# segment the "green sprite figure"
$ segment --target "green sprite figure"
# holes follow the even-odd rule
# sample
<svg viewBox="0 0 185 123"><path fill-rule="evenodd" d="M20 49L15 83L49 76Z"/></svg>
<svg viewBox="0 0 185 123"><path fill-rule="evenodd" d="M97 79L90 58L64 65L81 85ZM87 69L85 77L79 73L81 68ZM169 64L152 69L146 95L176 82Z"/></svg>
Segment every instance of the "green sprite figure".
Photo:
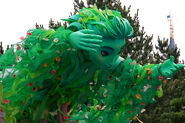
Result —
<svg viewBox="0 0 185 123"><path fill-rule="evenodd" d="M162 96L162 83L165 82L167 77L171 77L181 68L185 66L181 64L174 64L174 56L162 64L147 64L142 66L133 61L129 57L125 60L120 57L120 53L125 44L125 38L133 36L133 30L128 21L122 17L118 11L113 11L106 9L105 11L99 10L95 6L92 8L84 8L77 14L72 16L68 19L62 19L70 23L67 29L61 27L56 30L51 29L47 30L37 29L29 30L26 37L22 41L11 48L0 58L1 70L2 68L0 90L1 107L5 113L5 121L8 123L20 122L25 121L38 123L42 118L50 122L68 122L91 123L128 123L137 116L145 106L155 101L155 96Z"/></svg>

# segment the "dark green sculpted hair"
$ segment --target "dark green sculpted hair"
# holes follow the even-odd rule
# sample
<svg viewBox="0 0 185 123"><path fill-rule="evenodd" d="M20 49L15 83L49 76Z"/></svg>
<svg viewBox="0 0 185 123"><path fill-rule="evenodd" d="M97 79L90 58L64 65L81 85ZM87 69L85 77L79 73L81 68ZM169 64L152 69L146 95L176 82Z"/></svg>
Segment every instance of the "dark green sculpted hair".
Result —
<svg viewBox="0 0 185 123"><path fill-rule="evenodd" d="M123 18L120 13L120 12L112 10L112 11L107 9L107 7L105 7L105 10L98 9L95 5L93 8L84 8L80 10L78 14L72 16L67 19L61 19L70 23L69 27L67 28L73 31L76 31L84 29L89 29L94 30L96 34L100 34L101 35L105 38L120 39L121 39L133 36L133 29L127 19Z"/></svg>

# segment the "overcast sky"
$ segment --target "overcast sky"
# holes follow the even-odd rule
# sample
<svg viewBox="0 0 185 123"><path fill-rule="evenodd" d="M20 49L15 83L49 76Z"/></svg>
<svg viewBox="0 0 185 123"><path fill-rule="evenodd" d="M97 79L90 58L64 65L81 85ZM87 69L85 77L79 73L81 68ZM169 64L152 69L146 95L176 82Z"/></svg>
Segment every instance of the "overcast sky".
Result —
<svg viewBox="0 0 185 123"><path fill-rule="evenodd" d="M19 37L25 36L27 30L35 27L35 23L43 24L45 28L48 28L48 24L51 17L55 21L60 21L61 18L67 18L73 10L73 0L54 0L50 1L46 0L0 0L0 39L3 43L3 47L5 48L7 44L13 44L20 41ZM153 41L155 45L158 34L162 38L169 38L169 23L167 20L167 16L170 12L172 16L174 24L174 32L175 42L181 50L181 59L185 59L185 49L184 47L185 43L184 39L185 19L185 9L183 0L121 0L123 5L132 5L131 14L135 13L138 8L139 10L139 17L141 25L145 27L145 30L149 36L150 35L154 34L154 39Z"/></svg>

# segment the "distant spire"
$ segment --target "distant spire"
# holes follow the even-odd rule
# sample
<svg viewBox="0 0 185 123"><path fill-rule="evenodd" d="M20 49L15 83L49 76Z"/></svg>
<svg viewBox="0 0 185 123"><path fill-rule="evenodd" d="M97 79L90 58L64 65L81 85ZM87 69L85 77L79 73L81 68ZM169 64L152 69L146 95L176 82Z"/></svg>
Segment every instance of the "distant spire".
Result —
<svg viewBox="0 0 185 123"><path fill-rule="evenodd" d="M168 15L167 18L170 23L170 43L169 47L170 49L174 49L175 48L174 35L174 30L173 26L172 19L171 15Z"/></svg>

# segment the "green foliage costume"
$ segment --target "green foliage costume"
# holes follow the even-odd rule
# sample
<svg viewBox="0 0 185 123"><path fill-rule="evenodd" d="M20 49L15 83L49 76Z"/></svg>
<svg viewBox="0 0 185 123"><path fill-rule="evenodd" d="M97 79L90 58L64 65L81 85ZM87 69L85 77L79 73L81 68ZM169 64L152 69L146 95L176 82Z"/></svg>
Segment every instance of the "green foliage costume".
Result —
<svg viewBox="0 0 185 123"><path fill-rule="evenodd" d="M8 50L4 55L0 57L1 71L2 69L1 78L2 83L0 85L1 106L5 114L5 121L9 123L14 122L18 122L23 119L27 119L31 122L39 122L40 119L43 112L47 112L42 117L51 122L57 122L55 118L55 112L58 111L63 115L66 122L70 120L78 122L91 122L95 123L100 122L106 123L111 122L115 123L118 122L127 123L133 119L146 105L155 101L155 96L162 96L162 83L166 81L166 77L172 76L180 68L185 66L179 65L173 63L173 57L160 65L148 64L142 66L133 61L129 57L125 60L119 56L119 54L125 43L125 38L132 36L133 30L128 21L122 17L118 11L104 10L106 11L99 10L95 7L92 8L84 8L79 13L64 20L69 22L70 24L68 28L61 27L56 30L49 29L49 30L34 29L27 32L27 36L19 43L18 43ZM62 104L66 105L68 110L66 115L61 108Z"/></svg>

